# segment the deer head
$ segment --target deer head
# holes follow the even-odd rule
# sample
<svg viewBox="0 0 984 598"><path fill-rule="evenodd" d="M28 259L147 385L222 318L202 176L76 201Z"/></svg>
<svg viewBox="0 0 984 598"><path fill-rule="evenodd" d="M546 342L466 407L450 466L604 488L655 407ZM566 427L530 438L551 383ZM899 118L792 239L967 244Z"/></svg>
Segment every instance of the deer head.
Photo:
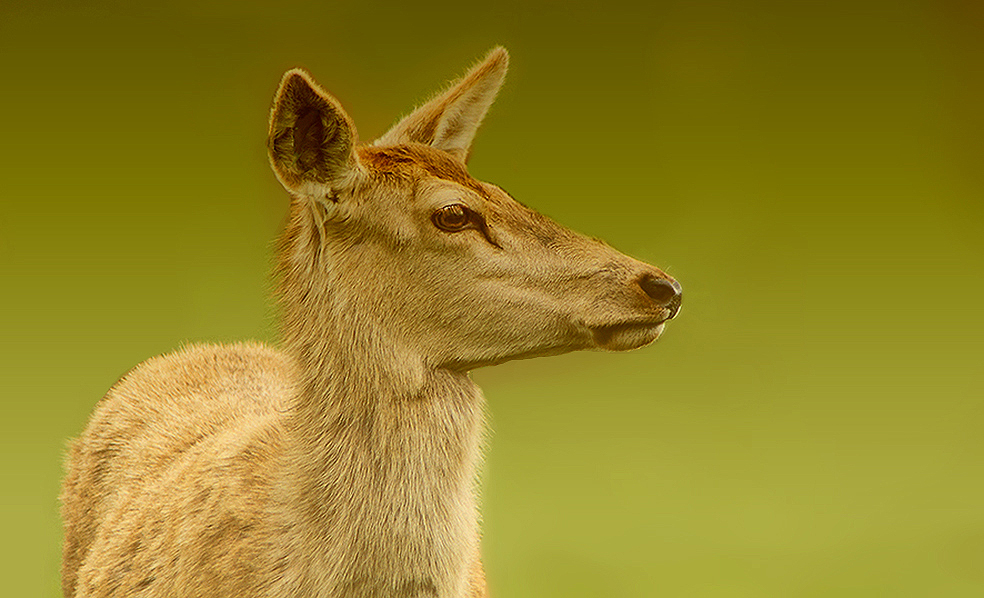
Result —
<svg viewBox="0 0 984 598"><path fill-rule="evenodd" d="M401 120L373 144L360 145L354 125L337 100L321 88L306 72L296 69L285 73L271 114L268 148L275 173L292 197L291 216L281 249L281 288L287 343L318 343L317 335L341 335L355 344L368 337L375 343L397 346L432 367L466 370L508 360L593 348L625 351L653 342L680 308L681 286L661 270L619 253L600 241L575 233L514 200L500 187L470 177L465 165L475 133L501 86L509 62L505 49L496 48L464 77Z"/></svg>

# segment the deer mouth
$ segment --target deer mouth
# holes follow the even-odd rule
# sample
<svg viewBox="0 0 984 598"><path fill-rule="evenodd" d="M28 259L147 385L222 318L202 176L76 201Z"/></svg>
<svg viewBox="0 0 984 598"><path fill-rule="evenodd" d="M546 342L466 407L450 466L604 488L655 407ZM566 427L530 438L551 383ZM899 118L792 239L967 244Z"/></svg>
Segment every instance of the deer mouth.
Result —
<svg viewBox="0 0 984 598"><path fill-rule="evenodd" d="M655 320L631 321L610 325L591 327L593 340L599 348L614 351L622 351L640 348L657 340L664 330L664 325L671 318L663 318Z"/></svg>

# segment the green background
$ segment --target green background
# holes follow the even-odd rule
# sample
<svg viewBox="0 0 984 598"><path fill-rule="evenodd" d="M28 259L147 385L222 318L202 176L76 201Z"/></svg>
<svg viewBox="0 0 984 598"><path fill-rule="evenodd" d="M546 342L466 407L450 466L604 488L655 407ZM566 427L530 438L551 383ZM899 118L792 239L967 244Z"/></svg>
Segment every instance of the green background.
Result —
<svg viewBox="0 0 984 598"><path fill-rule="evenodd" d="M0 7L0 319L3 415L0 419L0 576L5 596L57 596L60 543L57 497L65 439L79 433L94 402L133 364L191 340L275 339L267 271L287 201L266 162L264 143L269 102L284 69L304 65L342 101L368 140L498 43L512 52L511 74L475 145L470 170L565 224L669 270L685 286L685 308L656 345L628 354L584 353L508 364L474 373L489 399L494 431L484 473L485 560L494 597L775 596L984 596L984 192L984 4L968 2L609 1L590 4L510 0L473 4L414 2L145 3L5 2Z"/></svg>

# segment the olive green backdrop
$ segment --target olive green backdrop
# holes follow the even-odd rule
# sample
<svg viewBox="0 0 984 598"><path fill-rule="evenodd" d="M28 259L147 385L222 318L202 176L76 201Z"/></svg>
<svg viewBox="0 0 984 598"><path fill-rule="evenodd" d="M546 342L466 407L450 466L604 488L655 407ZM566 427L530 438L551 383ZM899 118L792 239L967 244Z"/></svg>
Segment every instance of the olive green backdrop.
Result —
<svg viewBox="0 0 984 598"><path fill-rule="evenodd" d="M584 353L510 364L474 373L488 396L493 433L484 474L485 559L494 597L984 596L984 236L984 4L967 2L608 1L591 4L510 0L481 3L284 1L266 6L247 2L75 3L5 1L0 8L0 399L0 506L0 594L57 597L60 538L57 499L64 439L79 433L93 404L126 369L146 358L194 340L275 339L266 272L287 201L266 164L264 144L268 106L283 70L303 64L344 103L367 140L499 43L513 54L506 85L477 141L470 169L561 222L669 270L685 287L684 309L656 345L628 354Z"/></svg>

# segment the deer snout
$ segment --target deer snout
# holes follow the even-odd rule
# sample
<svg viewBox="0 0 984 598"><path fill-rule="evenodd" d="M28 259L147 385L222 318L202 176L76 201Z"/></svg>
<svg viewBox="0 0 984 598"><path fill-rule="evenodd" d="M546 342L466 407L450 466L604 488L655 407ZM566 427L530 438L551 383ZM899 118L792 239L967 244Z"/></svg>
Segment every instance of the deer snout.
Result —
<svg viewBox="0 0 984 598"><path fill-rule="evenodd" d="M682 301L682 287L677 281L657 276L650 273L645 273L638 280L638 284L646 294L658 305L668 310L669 314L666 319L671 319L676 316L680 308Z"/></svg>

